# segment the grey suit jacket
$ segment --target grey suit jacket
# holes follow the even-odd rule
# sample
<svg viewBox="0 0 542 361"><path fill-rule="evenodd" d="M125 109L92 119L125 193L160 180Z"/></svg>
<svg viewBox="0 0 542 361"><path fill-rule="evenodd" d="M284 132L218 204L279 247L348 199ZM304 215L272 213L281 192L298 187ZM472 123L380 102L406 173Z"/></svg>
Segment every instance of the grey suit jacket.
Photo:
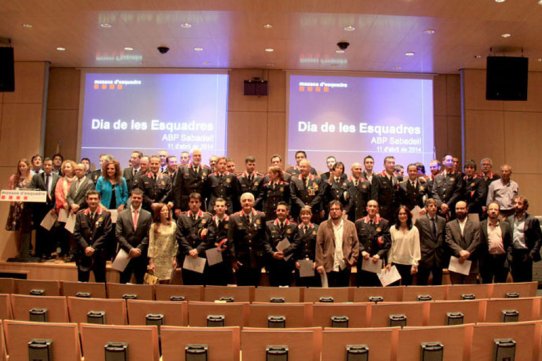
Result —
<svg viewBox="0 0 542 361"><path fill-rule="evenodd" d="M131 207L127 207L124 211L120 212L118 216L115 230L115 234L121 248L125 250L128 254L132 248L137 247L142 251L142 255L146 256L149 240L149 231L152 221L151 213L141 208L138 219L136 231L134 228L132 218Z"/></svg>
<svg viewBox="0 0 542 361"><path fill-rule="evenodd" d="M418 228L420 237L421 259L419 263L421 266L429 268L438 267L446 267L449 266L442 263L445 261L446 250L445 235L446 221L443 217L437 216L435 221L437 230L436 237L433 234L431 221L428 215L419 217L416 221L415 226Z"/></svg>
<svg viewBox="0 0 542 361"><path fill-rule="evenodd" d="M72 204L76 204L80 206L80 209L86 208L86 193L90 190L95 189L95 186L91 179L87 177L83 177L81 180L82 183L80 184L79 189L76 189L76 181L72 182L69 190L67 196L67 201L70 208Z"/></svg>
<svg viewBox="0 0 542 361"><path fill-rule="evenodd" d="M461 250L465 250L471 253L469 260L473 261L471 268L470 273L478 273L478 262L477 262L480 243L480 225L469 220L467 220L464 228L463 236L462 237L459 224L457 219L450 221L446 224L446 235L445 240L453 256L458 257Z"/></svg>

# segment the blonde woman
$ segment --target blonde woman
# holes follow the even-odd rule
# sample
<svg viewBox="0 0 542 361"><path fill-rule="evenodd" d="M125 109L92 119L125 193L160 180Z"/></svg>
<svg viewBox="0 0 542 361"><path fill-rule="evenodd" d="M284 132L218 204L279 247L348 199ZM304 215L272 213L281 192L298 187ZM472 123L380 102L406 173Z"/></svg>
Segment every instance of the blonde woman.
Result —
<svg viewBox="0 0 542 361"><path fill-rule="evenodd" d="M31 257L31 241L32 221L31 217L32 213L29 205L22 202L11 202L5 229L8 231L14 231L18 232L17 239L19 253L18 257L22 259L27 259ZM12 190L29 188L32 179L32 175L30 171L31 167L30 162L24 158L18 161L16 172L10 176L8 188Z"/></svg>
<svg viewBox="0 0 542 361"><path fill-rule="evenodd" d="M173 271L176 267L176 258L178 247L176 239L176 223L172 221L170 208L165 204L159 203L152 206L153 222L150 228L149 235L149 240L148 255L149 261L148 270L154 274L158 279L160 283L169 283Z"/></svg>

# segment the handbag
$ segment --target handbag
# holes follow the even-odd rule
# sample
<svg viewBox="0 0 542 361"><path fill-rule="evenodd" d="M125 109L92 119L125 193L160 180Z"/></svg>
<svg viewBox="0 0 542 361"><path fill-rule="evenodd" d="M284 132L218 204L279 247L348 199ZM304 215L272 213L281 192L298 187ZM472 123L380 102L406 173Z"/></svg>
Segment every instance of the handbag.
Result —
<svg viewBox="0 0 542 361"><path fill-rule="evenodd" d="M157 284L159 280L156 276L148 272L146 272L144 276L144 284L153 285Z"/></svg>

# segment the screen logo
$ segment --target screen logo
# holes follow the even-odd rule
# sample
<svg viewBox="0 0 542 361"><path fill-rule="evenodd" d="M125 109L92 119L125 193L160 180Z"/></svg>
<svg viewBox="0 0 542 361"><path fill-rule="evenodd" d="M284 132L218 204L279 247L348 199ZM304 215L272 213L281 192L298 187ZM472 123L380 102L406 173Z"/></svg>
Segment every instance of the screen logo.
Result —
<svg viewBox="0 0 542 361"><path fill-rule="evenodd" d="M138 79L126 80L117 79L111 80L110 79L104 80L100 79L96 79L93 83L93 90L122 90L127 87L133 86L137 86L142 85L142 81Z"/></svg>

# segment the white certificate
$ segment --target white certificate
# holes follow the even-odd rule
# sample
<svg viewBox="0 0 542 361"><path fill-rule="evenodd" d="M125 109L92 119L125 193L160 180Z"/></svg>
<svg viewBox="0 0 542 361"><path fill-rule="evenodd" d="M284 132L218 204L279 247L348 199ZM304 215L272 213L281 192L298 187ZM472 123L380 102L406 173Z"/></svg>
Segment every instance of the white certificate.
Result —
<svg viewBox="0 0 542 361"><path fill-rule="evenodd" d="M47 213L39 225L49 231L53 226L55 223L57 219L57 217L56 213L48 212Z"/></svg>
<svg viewBox="0 0 542 361"><path fill-rule="evenodd" d="M416 221L421 215L420 216L421 208L417 205L411 210L412 218L412 223L414 224Z"/></svg>
<svg viewBox="0 0 542 361"><path fill-rule="evenodd" d="M375 263L371 260L373 259L371 258L368 260L363 259L362 262L362 270L378 274L381 273L383 265L383 261L384 260L380 259Z"/></svg>
<svg viewBox="0 0 542 361"><path fill-rule="evenodd" d="M448 267L448 270L454 272L462 274L468 276L470 272L471 264L472 266L472 261L466 259L463 263L459 263L459 258L455 257L456 256L451 256L450 261L450 263Z"/></svg>
<svg viewBox="0 0 542 361"><path fill-rule="evenodd" d="M110 212L111 216L111 221L114 225L117 221L118 213L117 209L109 209L111 210L107 210Z"/></svg>
<svg viewBox="0 0 542 361"><path fill-rule="evenodd" d="M383 287L385 287L401 279L401 277L396 267L392 266L389 270L387 269L383 269L381 273L377 274Z"/></svg>
<svg viewBox="0 0 542 361"><path fill-rule="evenodd" d="M209 248L211 249L206 250L206 256L209 266L212 266L223 262L222 252L221 252L216 248Z"/></svg>
<svg viewBox="0 0 542 361"><path fill-rule="evenodd" d="M117 254L113 262L111 267L116 270L120 272L123 272L130 261L129 254L121 248Z"/></svg>
<svg viewBox="0 0 542 361"><path fill-rule="evenodd" d="M68 217L68 213L65 208L61 208L59 211L58 218L58 222L66 223L65 222L67 221Z"/></svg>
<svg viewBox="0 0 542 361"><path fill-rule="evenodd" d="M186 256L183 263L183 268L187 270L190 270L199 273L203 273L204 271L205 266L206 262L206 259L204 258L199 257L195 258L191 256Z"/></svg>
<svg viewBox="0 0 542 361"><path fill-rule="evenodd" d="M276 247L277 250L282 252L283 251L289 247L290 247L290 243L287 238L285 238L279 242L278 243Z"/></svg>
<svg viewBox="0 0 542 361"><path fill-rule="evenodd" d="M70 214L68 217L64 228L69 232L73 234L75 226L76 220L76 214Z"/></svg>
<svg viewBox="0 0 542 361"><path fill-rule="evenodd" d="M323 288L329 288L328 278L327 277L327 273L325 271L320 274L321 280L322 289Z"/></svg>
<svg viewBox="0 0 542 361"><path fill-rule="evenodd" d="M298 261L300 265L299 273L300 277L312 277L315 275L313 267L313 260L308 259L304 259Z"/></svg>

